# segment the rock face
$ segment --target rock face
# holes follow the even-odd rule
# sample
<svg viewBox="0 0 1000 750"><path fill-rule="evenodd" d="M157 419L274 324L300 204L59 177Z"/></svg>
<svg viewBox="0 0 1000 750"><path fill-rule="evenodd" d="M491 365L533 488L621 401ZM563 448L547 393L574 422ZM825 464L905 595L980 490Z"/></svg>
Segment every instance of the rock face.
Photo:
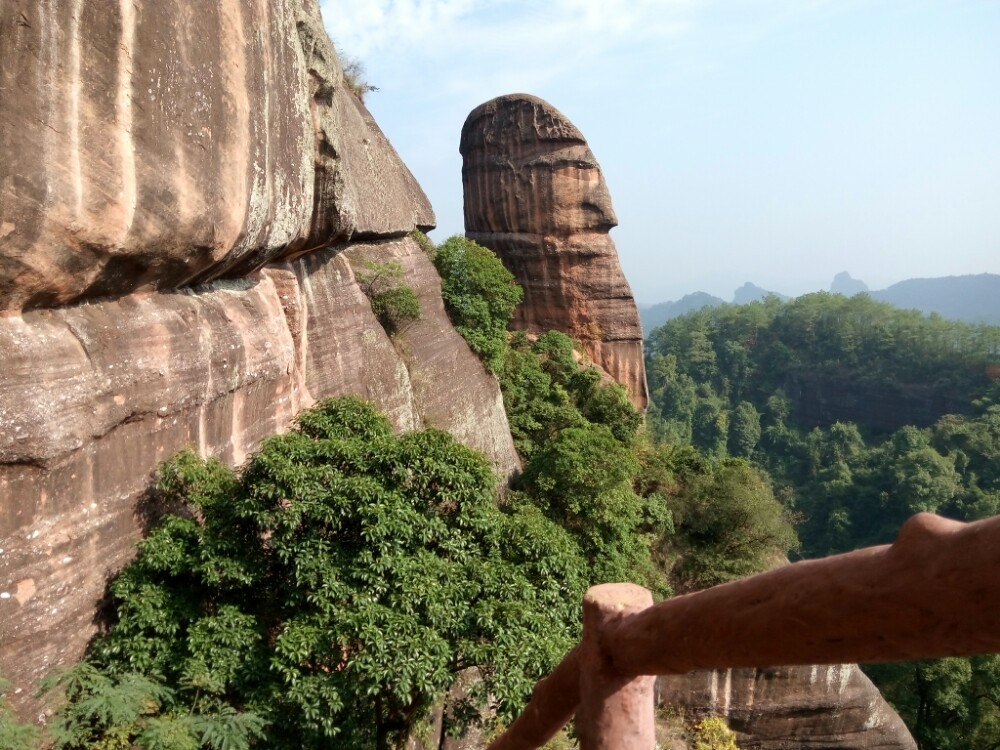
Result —
<svg viewBox="0 0 1000 750"><path fill-rule="evenodd" d="M152 289L173 289L221 277L239 277L275 258L354 236L402 235L414 226L434 225L433 214L424 195L364 108L344 85L333 47L323 29L317 2L297 0L222 0L201 5L182 0L131 0L111 3L11 1L0 5L0 45L4 49L0 88L0 310L21 310Z"/></svg>
<svg viewBox="0 0 1000 750"><path fill-rule="evenodd" d="M648 401L638 312L630 288L622 272L614 244L607 232L618 223L600 167L579 130L561 113L545 101L524 94L497 97L471 111L461 133L466 236L494 250L524 289L525 296L512 326L535 334L558 329L581 341L589 357L626 388L637 408L645 409Z"/></svg>
<svg viewBox="0 0 1000 750"><path fill-rule="evenodd" d="M692 721L711 715L721 716L738 736L739 746L744 750L786 750L790 748L814 750L916 750L916 744L901 720L856 665L843 665L709 671L659 678L657 689L657 704L666 715L679 711Z"/></svg>
<svg viewBox="0 0 1000 750"><path fill-rule="evenodd" d="M44 3L17 0L0 6L0 310L0 461L0 673L21 689L12 697L24 714L32 710L33 685L55 666L78 658L93 631L94 609L109 576L128 560L141 529L137 506L159 461L188 445L237 465L268 435L284 430L295 413L322 398L348 394L365 396L385 411L400 430L439 426L486 453L502 476L518 466L498 387L445 317L436 271L408 232L435 223L426 197L360 102L348 91L314 0L232 0L200 5L180 0ZM421 301L422 318L392 338L383 330L354 276L360 263L398 261Z"/></svg>

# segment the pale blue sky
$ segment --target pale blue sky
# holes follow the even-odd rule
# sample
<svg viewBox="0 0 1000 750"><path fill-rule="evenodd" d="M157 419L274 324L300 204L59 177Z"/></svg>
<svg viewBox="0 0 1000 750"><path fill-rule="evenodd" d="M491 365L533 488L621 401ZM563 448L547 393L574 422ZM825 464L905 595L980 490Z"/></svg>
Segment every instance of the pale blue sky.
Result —
<svg viewBox="0 0 1000 750"><path fill-rule="evenodd" d="M789 295L827 288L836 273L846 269L875 289L908 278L1000 271L1000 0L435 0L323 0L324 19L337 45L365 63L370 82L380 88L366 99L369 108L428 194L437 213L436 241L463 230L459 133L470 109L500 93L525 92L543 97L567 115L586 135L607 179L620 225L611 232L637 299L644 302L666 301L700 289L728 299L745 280Z"/></svg>

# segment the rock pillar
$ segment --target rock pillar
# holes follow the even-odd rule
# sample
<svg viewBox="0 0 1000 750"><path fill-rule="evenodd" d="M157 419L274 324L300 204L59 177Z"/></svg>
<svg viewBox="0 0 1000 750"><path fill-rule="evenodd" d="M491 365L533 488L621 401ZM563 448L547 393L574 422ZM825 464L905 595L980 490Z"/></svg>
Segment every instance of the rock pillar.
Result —
<svg viewBox="0 0 1000 750"><path fill-rule="evenodd" d="M580 341L590 359L626 388L633 403L641 410L646 408L648 398L642 349L642 333L635 301L622 271L615 245L608 233L618 223L600 167L579 130L553 106L531 95L517 94L497 97L470 112L461 135L466 236L495 251L524 289L525 297L515 316L513 327L534 334L557 329Z"/></svg>

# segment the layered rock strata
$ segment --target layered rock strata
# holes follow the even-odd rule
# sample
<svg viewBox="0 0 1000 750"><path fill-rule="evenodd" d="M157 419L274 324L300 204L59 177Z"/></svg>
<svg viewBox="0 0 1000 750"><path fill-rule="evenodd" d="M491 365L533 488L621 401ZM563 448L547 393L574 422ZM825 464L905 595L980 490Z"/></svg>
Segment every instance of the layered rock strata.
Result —
<svg viewBox="0 0 1000 750"><path fill-rule="evenodd" d="M498 387L445 317L436 271L408 233L435 223L426 197L361 103L347 88L314 0L230 0L204 5L179 0L43 3L17 0L0 4L0 393L0 673L18 687L13 700L26 713L34 684L55 666L77 659L94 629L95 607L109 576L127 561L140 532L139 504L158 462L189 445L237 466L268 435L285 430L296 412L322 398L352 393L366 397L386 412L399 430L438 426L486 453L502 476L514 472L517 462ZM358 263L397 261L421 300L422 317L394 338L384 332L354 276Z"/></svg>
<svg viewBox="0 0 1000 750"><path fill-rule="evenodd" d="M472 110L463 127L461 136L466 236L494 250L525 290L524 302L517 310L512 326L535 334L558 329L581 341L587 356L625 387L637 408L645 409L648 399L642 350L642 332L632 292L621 269L615 245L608 233L618 223L600 167L580 131L561 113L545 101L529 95L517 94L498 97Z"/></svg>
<svg viewBox="0 0 1000 750"><path fill-rule="evenodd" d="M845 665L719 670L659 678L657 685L657 703L663 715L682 714L691 722L711 715L723 717L731 729L737 733L739 746L744 750L785 750L792 747L813 750L916 750L916 743L901 720L856 665Z"/></svg>

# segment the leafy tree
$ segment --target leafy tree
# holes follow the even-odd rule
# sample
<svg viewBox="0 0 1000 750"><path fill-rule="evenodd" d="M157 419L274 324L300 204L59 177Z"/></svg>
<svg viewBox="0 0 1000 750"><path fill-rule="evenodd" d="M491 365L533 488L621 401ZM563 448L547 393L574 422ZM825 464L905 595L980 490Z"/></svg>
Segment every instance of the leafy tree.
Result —
<svg viewBox="0 0 1000 750"><path fill-rule="evenodd" d="M728 416L728 453L748 456L771 475L784 506L795 509L803 556L818 556L893 541L903 520L923 509L968 521L1000 512L1000 384L997 344L1000 328L964 324L893 308L862 295L849 299L822 293L789 301L706 309L672 321L651 334L648 371L658 433L722 456L721 425ZM1000 690L1000 671L991 671L986 662L974 659L911 663L872 668L876 682L905 718L923 750L948 750L961 747L1000 747L1000 715L993 699ZM689 502L715 480L711 468L699 475L676 473L672 490L665 491L676 529L658 551L678 587L711 583L735 564L712 559L718 547L700 526L690 527ZM760 414L760 436L755 448L752 416L747 405Z"/></svg>
<svg viewBox="0 0 1000 750"><path fill-rule="evenodd" d="M204 747L214 750L244 750L263 735L264 722L256 714L239 712L228 705L220 705L209 696L204 702L196 699L191 706L177 705L175 693L156 679L133 673L108 675L86 662L80 663L54 674L43 683L43 692L62 687L68 702L54 718L49 727L56 748L145 748L149 750L199 750Z"/></svg>
<svg viewBox="0 0 1000 750"><path fill-rule="evenodd" d="M500 510L495 503L496 479L484 458L435 429L394 437L386 419L358 399L337 399L300 415L295 431L267 440L238 476L218 462L183 453L161 468L159 488L166 503L186 502L191 514L166 516L139 547L138 557L111 585L118 620L95 645L89 658L103 681L145 680L125 713L93 713L95 690L71 690L66 726L76 739L65 747L100 747L119 734L138 744L152 731L213 747L194 727L176 723L177 716L208 714L234 723L239 716L260 717L269 748L386 748L402 746L413 727L444 694L463 670L476 667L482 680L471 689L470 700L490 696L504 716L518 709L538 677L550 670L577 636L579 603L587 582L585 562L573 537L531 506Z"/></svg>
<svg viewBox="0 0 1000 750"><path fill-rule="evenodd" d="M599 424L607 428L620 443L627 445L632 442L642 422L642 416L635 410L621 385L604 383L597 369L582 367L575 356L573 340L561 332L549 331L533 342L523 333L515 333L511 338L504 368L499 379L515 445L523 459L529 460L564 428Z"/></svg>
<svg viewBox="0 0 1000 750"><path fill-rule="evenodd" d="M491 372L499 373L502 369L507 347L507 327L513 317L514 311L523 298L523 291L511 274L492 251L456 234L437 247L432 259L442 279L442 294L449 316L457 329Z"/></svg>
<svg viewBox="0 0 1000 750"><path fill-rule="evenodd" d="M373 312L385 329L390 333L401 332L410 323L420 319L421 312L419 299L413 289L405 283L403 266L397 261L389 261L382 263L365 261L356 273L361 289L369 299Z"/></svg>
<svg viewBox="0 0 1000 750"><path fill-rule="evenodd" d="M733 410L729 424L728 448L731 455L749 458L753 453L761 437L761 427L760 416L753 404L742 400Z"/></svg>
<svg viewBox="0 0 1000 750"><path fill-rule="evenodd" d="M652 567L649 550L650 537L643 533L647 519L645 503L632 489L632 479L638 469L633 452L614 437L610 430L602 425L592 425L564 429L539 452L526 468L519 485L526 490L533 503L550 518L573 534L592 568L592 583L634 580L648 586L661 596L669 592L665 581Z"/></svg>
<svg viewBox="0 0 1000 750"><path fill-rule="evenodd" d="M888 664L869 665L864 668L885 692L912 732L920 750L964 750L971 747L987 749L1000 747L1000 655Z"/></svg>
<svg viewBox="0 0 1000 750"><path fill-rule="evenodd" d="M716 467L687 475L684 482L671 498L671 505L675 535L666 541L672 561L670 576L676 588L683 591L695 590L744 577L769 568L783 561L788 553L798 548L798 542L789 512L775 499L768 478L743 459L727 459Z"/></svg>

